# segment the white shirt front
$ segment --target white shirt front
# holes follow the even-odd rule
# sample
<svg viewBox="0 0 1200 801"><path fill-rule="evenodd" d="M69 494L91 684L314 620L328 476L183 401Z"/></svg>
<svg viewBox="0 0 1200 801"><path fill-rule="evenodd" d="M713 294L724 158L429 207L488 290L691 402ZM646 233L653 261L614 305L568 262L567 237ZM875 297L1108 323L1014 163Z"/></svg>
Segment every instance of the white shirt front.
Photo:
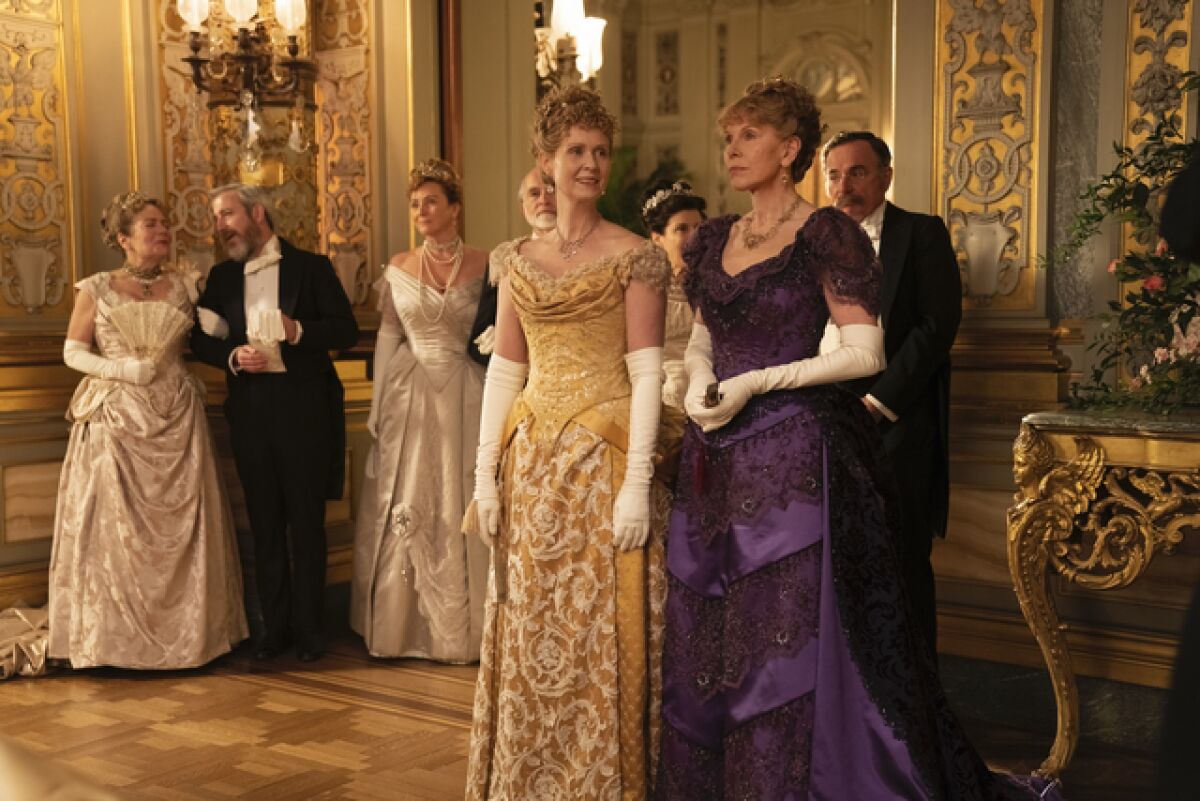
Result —
<svg viewBox="0 0 1200 801"><path fill-rule="evenodd" d="M279 278L281 251L278 236L273 235L264 245L258 256L247 261L244 267L244 308L248 343L268 358L268 365L263 372L287 372L281 357L279 341L259 338L259 318L265 312L279 312Z"/></svg>

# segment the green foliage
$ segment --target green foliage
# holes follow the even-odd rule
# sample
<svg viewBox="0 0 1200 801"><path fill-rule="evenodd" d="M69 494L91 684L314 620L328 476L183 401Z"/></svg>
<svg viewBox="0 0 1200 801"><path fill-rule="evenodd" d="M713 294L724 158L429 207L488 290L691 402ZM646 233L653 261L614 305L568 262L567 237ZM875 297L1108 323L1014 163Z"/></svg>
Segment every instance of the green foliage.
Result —
<svg viewBox="0 0 1200 801"><path fill-rule="evenodd" d="M663 180L669 182L688 177L681 162L674 159L661 162L645 179L639 180L636 176L636 149L630 146L622 146L614 149L610 174L606 191L597 204L599 211L605 219L642 236L648 235L641 216L641 201L648 188Z"/></svg>
<svg viewBox="0 0 1200 801"><path fill-rule="evenodd" d="M1043 266L1062 264L1075 256L1108 219L1130 225L1136 245L1109 264L1109 272L1116 276L1124 296L1100 316L1101 330L1087 348L1097 354L1090 381L1072 386L1072 403L1080 407L1121 406L1168 414L1184 405L1200 401L1200 267L1157 247L1157 213L1164 190L1200 149L1200 139L1184 140L1177 115L1159 122L1145 141L1136 148L1115 145L1116 165L1080 194L1081 208L1075 215L1069 239L1043 260ZM1184 94L1200 88L1200 74L1190 72L1182 74L1178 90Z"/></svg>

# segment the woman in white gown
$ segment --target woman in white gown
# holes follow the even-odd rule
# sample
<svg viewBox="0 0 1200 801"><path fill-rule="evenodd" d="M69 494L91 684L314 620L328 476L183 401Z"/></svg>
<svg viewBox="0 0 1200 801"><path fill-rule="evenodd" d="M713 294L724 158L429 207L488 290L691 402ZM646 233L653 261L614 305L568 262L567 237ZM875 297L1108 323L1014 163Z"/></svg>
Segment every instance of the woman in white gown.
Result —
<svg viewBox="0 0 1200 801"><path fill-rule="evenodd" d="M193 322L197 274L187 275L169 266L171 234L161 203L134 191L115 197L103 217L105 242L125 255L125 267L81 280L64 347L64 362L85 374L71 401L67 416L73 423L59 486L49 584L49 657L69 660L74 668L102 665L144 669L175 669L201 665L226 652L247 636L240 568L231 514L220 480L206 417L203 384L188 372L180 356Z"/></svg>
<svg viewBox="0 0 1200 801"><path fill-rule="evenodd" d="M370 654L383 657L416 657L454 663L478 660L489 554L479 539L460 534L463 513L471 499L484 370L467 356L468 339L481 292L487 253L464 245L458 234L461 186L450 164L431 158L411 171L409 188L410 208L416 228L424 239L421 247L393 256L379 285L381 318L374 359L374 391L368 427L375 438L362 491L356 529L350 625L363 637Z"/></svg>
<svg viewBox="0 0 1200 801"><path fill-rule="evenodd" d="M694 315L683 289L683 279L686 266L682 252L706 218L706 200L694 193L689 183L680 180L670 183L664 182L650 187L643 201L642 218L652 242L664 251L671 265L672 279L667 294L663 363L664 379L662 391L663 403L682 411L687 379L683 364L683 357L691 332Z"/></svg>

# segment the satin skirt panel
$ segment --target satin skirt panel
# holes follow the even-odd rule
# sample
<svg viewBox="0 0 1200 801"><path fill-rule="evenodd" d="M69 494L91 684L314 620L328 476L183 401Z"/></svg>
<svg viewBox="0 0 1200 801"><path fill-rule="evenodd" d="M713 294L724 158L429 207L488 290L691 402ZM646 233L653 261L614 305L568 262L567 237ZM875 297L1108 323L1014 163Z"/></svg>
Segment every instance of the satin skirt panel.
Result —
<svg viewBox="0 0 1200 801"><path fill-rule="evenodd" d="M219 477L200 384L178 361L146 387L85 377L70 409L74 421L60 479L50 572L49 657L69 660L75 668L103 665L143 669L176 669L201 665L228 651L247 636L240 567L231 512Z"/></svg>

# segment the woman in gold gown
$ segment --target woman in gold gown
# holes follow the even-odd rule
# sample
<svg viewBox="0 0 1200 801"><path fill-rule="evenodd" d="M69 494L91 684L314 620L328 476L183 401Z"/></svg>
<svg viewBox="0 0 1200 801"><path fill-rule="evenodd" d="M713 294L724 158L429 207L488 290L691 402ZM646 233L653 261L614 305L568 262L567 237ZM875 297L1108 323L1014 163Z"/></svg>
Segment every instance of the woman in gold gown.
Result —
<svg viewBox="0 0 1200 801"><path fill-rule="evenodd" d="M206 416L203 385L185 367L181 354L192 324L198 274L187 275L169 266L171 235L161 203L136 191L114 197L103 217L105 242L125 256L125 267L81 280L64 347L65 364L85 374L70 403L68 417L73 422L59 486L49 581L49 657L69 660L74 668L104 665L143 669L176 669L201 665L226 652L247 636L241 575L231 514L221 485Z"/></svg>
<svg viewBox="0 0 1200 801"><path fill-rule="evenodd" d="M496 344L485 382L474 499L480 533L494 550L469 762L466 798L511 801L534 798L638 799L647 797L658 743L663 597L662 534L669 502L666 488L652 477L660 420L664 295L671 273L661 250L600 217L596 205L608 178L615 121L593 91L575 87L549 93L539 106L534 119L534 146L542 172L553 177L558 203L556 232L537 240L521 238L494 250L491 263L499 289Z"/></svg>

